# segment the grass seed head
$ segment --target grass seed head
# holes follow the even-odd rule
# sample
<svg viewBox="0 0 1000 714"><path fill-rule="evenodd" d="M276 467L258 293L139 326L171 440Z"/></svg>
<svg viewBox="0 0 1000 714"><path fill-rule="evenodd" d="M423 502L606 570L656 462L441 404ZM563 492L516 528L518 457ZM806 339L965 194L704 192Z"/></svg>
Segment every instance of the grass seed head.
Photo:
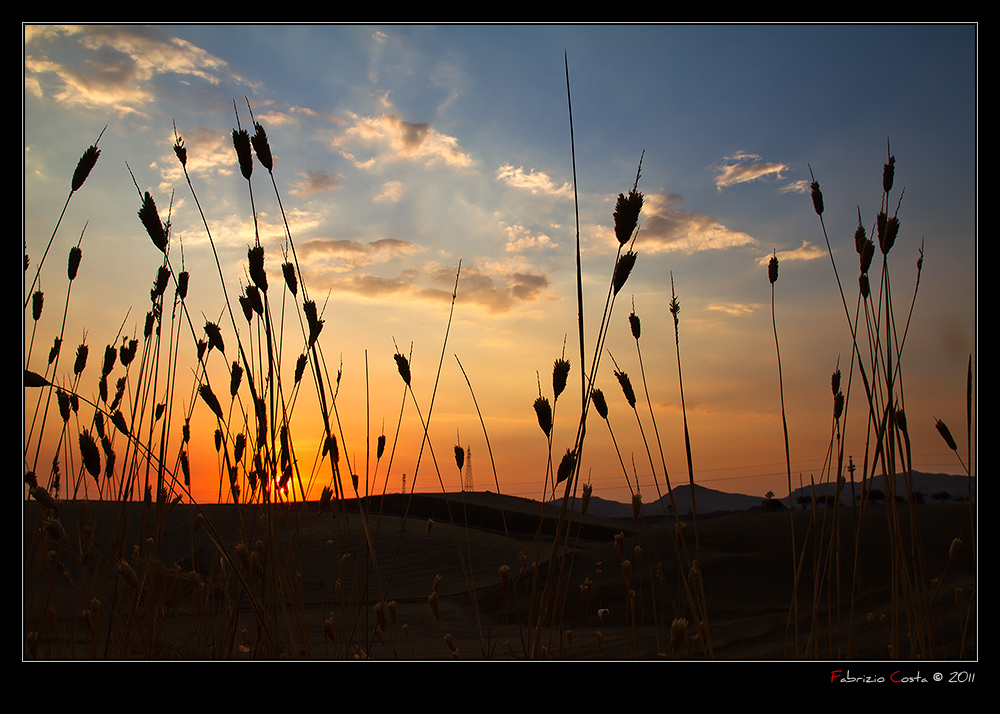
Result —
<svg viewBox="0 0 1000 714"><path fill-rule="evenodd" d="M936 428L950 449L957 452L957 445L946 424L938 418L936 421Z"/></svg>
<svg viewBox="0 0 1000 714"><path fill-rule="evenodd" d="M168 242L166 232L163 225L160 220L155 202L149 192L145 192L142 205L138 213L140 220L151 240L158 249L165 254Z"/></svg>
<svg viewBox="0 0 1000 714"><path fill-rule="evenodd" d="M613 289L615 296L619 292L626 282L636 262L637 255L634 251L630 250L621 256L616 265L613 277Z"/></svg>
<svg viewBox="0 0 1000 714"><path fill-rule="evenodd" d="M102 365L102 375L108 375L112 370L117 359L118 353L114 346L108 344L105 349L104 358Z"/></svg>
<svg viewBox="0 0 1000 714"><path fill-rule="evenodd" d="M95 144L87 148L79 160L73 175L71 185L73 192L78 191L83 185L96 164L101 152Z"/></svg>
<svg viewBox="0 0 1000 714"><path fill-rule="evenodd" d="M778 277L778 260L776 257L776 253L773 253L768 264L768 274L769 282L773 285L776 281Z"/></svg>
<svg viewBox="0 0 1000 714"><path fill-rule="evenodd" d="M615 375L618 380L624 395L630 406L634 409L636 404L636 396L627 373L616 369Z"/></svg>
<svg viewBox="0 0 1000 714"><path fill-rule="evenodd" d="M39 321L43 308L44 296L42 291L38 290L32 294L32 316L34 321Z"/></svg>
<svg viewBox="0 0 1000 714"><path fill-rule="evenodd" d="M567 383L568 374L570 370L570 362L564 358L560 358L554 362L552 379L553 383L554 398L557 399L564 390Z"/></svg>
<svg viewBox="0 0 1000 714"><path fill-rule="evenodd" d="M567 449L559 465L557 475L557 484L567 480L572 474L575 468L576 460L576 454L575 450Z"/></svg>
<svg viewBox="0 0 1000 714"><path fill-rule="evenodd" d="M249 297L244 294L239 296L238 299L240 306L248 323L252 323L253 313L253 309Z"/></svg>
<svg viewBox="0 0 1000 714"><path fill-rule="evenodd" d="M48 364L51 365L59 354L61 346L62 338L56 337L53 342L53 345L49 352L48 357Z"/></svg>
<svg viewBox="0 0 1000 714"><path fill-rule="evenodd" d="M406 385L410 387L411 379L410 367L407 358L399 352L394 354L394 358L397 364L397 369L401 377Z"/></svg>
<svg viewBox="0 0 1000 714"><path fill-rule="evenodd" d="M58 511L59 507L58 503L49 492L45 489L36 485L31 487L29 490L30 495L37 501L45 507L52 510Z"/></svg>
<svg viewBox="0 0 1000 714"><path fill-rule="evenodd" d="M329 453L333 463L339 463L339 447L335 435L331 434L324 442L323 453L324 456Z"/></svg>
<svg viewBox="0 0 1000 714"><path fill-rule="evenodd" d="M78 375L85 369L86 364L89 352L89 349L85 343L78 346L74 368L74 373Z"/></svg>
<svg viewBox="0 0 1000 714"><path fill-rule="evenodd" d="M271 172L273 168L273 158L265 130L259 122L254 122L255 132L251 139L251 143L258 158L264 168Z"/></svg>
<svg viewBox="0 0 1000 714"><path fill-rule="evenodd" d="M214 394L209 384L206 383L199 386L199 394L212 411L220 421L223 417L222 407Z"/></svg>
<svg viewBox="0 0 1000 714"><path fill-rule="evenodd" d="M294 381L296 384L302 379L307 362L307 357L305 353L303 353L298 356L294 373Z"/></svg>
<svg viewBox="0 0 1000 714"><path fill-rule="evenodd" d="M592 389L592 401L601 418L606 420L608 417L608 408L605 397L599 388Z"/></svg>
<svg viewBox="0 0 1000 714"><path fill-rule="evenodd" d="M638 219L643 203L643 194L633 188L627 195L619 194L614 213L615 232L620 244L623 245L629 241L637 225Z"/></svg>
<svg viewBox="0 0 1000 714"><path fill-rule="evenodd" d="M157 270L157 274L150 292L151 302L155 303L159 297L164 294L169 283L170 273L169 268L162 264Z"/></svg>
<svg viewBox="0 0 1000 714"><path fill-rule="evenodd" d="M860 256L860 267L861 273L868 273L870 267L874 256L875 249L873 241L869 239L866 239L861 247Z"/></svg>
<svg viewBox="0 0 1000 714"><path fill-rule="evenodd" d="M630 329L634 339L639 340L641 333L641 325L640 318L635 313L633 309L628 318L629 319Z"/></svg>
<svg viewBox="0 0 1000 714"><path fill-rule="evenodd" d="M859 212L859 224L855 231L855 244L856 250L859 255L862 253L863 247L867 238L865 227L860 222L860 210Z"/></svg>
<svg viewBox="0 0 1000 714"><path fill-rule="evenodd" d="M819 183L814 180L811 184L811 195L815 211L818 215L822 216L824 208L823 198Z"/></svg>
<svg viewBox="0 0 1000 714"><path fill-rule="evenodd" d="M534 400L534 408L538 422L540 427L547 437L550 436L552 427L552 411L550 403L546 396L540 396Z"/></svg>
<svg viewBox="0 0 1000 714"><path fill-rule="evenodd" d="M242 432L236 435L234 442L234 460L237 464L241 461L245 450L246 440L245 436Z"/></svg>
<svg viewBox="0 0 1000 714"><path fill-rule="evenodd" d="M241 172L245 179L249 180L252 174L253 165L251 147L251 140L248 132L244 129L234 129L232 133L234 147L236 151Z"/></svg>
<svg viewBox="0 0 1000 714"><path fill-rule="evenodd" d="M297 280L293 263L288 262L284 262L281 267L286 284L293 297L297 296Z"/></svg>
<svg viewBox="0 0 1000 714"><path fill-rule="evenodd" d="M119 350L119 359L123 366L127 366L131 363L135 356L138 342L135 338L131 340L124 340Z"/></svg>
<svg viewBox="0 0 1000 714"><path fill-rule="evenodd" d="M309 330L308 343L311 348L314 345L324 325L324 320L318 317L316 302L308 300L303 303L303 310L306 316Z"/></svg>
<svg viewBox="0 0 1000 714"><path fill-rule="evenodd" d="M675 618L671 624L671 645L673 653L676 656L684 642L686 634L686 630L689 624L686 618Z"/></svg>
<svg viewBox="0 0 1000 714"><path fill-rule="evenodd" d="M263 316L263 303L259 288L255 285L248 285L245 290L248 301L251 308L258 316Z"/></svg>
<svg viewBox="0 0 1000 714"><path fill-rule="evenodd" d="M118 431L127 437L129 436L128 426L124 416L120 410L116 410L111 417L113 423Z"/></svg>
<svg viewBox="0 0 1000 714"><path fill-rule="evenodd" d="M230 391L232 397L235 397L237 393L242 380L243 370L239 363L234 360L232 364L231 373Z"/></svg>
<svg viewBox="0 0 1000 714"><path fill-rule="evenodd" d="M183 167L186 167L187 155L187 151L184 145L183 139L175 134L176 138L175 142L173 145L173 150L176 156Z"/></svg>
<svg viewBox="0 0 1000 714"><path fill-rule="evenodd" d="M205 328L204 326L208 341L208 349L210 350L214 348L219 350L219 352L225 354L224 343L219 326L215 323L206 321Z"/></svg>
<svg viewBox="0 0 1000 714"><path fill-rule="evenodd" d="M883 191L887 194L891 191L894 179L894 167L895 159L894 155L890 155L886 164L884 164L883 171Z"/></svg>
<svg viewBox="0 0 1000 714"><path fill-rule="evenodd" d="M899 219L895 216L886 218L884 228L880 233L880 247L883 255L887 254L893 246L899 231Z"/></svg>
<svg viewBox="0 0 1000 714"><path fill-rule="evenodd" d="M959 538L955 537L953 540L949 548L949 559L953 559L957 555L963 544L963 541Z"/></svg>
<svg viewBox="0 0 1000 714"><path fill-rule="evenodd" d="M266 273L264 267L264 248L260 245L256 245L248 249L249 274L254 284L261 290L266 292L268 287Z"/></svg>
<svg viewBox="0 0 1000 714"><path fill-rule="evenodd" d="M897 403L893 410L893 416L895 424L903 435L908 438L907 425L907 421L904 409Z"/></svg>
<svg viewBox="0 0 1000 714"><path fill-rule="evenodd" d="M69 250L67 270L69 280L72 281L77 277L79 267L82 257L82 249L78 246L74 246Z"/></svg>
<svg viewBox="0 0 1000 714"><path fill-rule="evenodd" d="M96 481L101 472L101 467L100 452L92 435L87 431L82 431L79 435L79 444L82 460L86 469Z"/></svg>

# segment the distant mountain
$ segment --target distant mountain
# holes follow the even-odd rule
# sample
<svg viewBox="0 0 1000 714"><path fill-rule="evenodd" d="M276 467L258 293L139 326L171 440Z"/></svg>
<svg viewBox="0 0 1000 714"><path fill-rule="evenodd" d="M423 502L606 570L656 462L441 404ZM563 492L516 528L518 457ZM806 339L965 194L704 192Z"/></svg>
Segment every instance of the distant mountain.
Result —
<svg viewBox="0 0 1000 714"><path fill-rule="evenodd" d="M761 505L762 497L727 493L711 489L695 484L695 503L699 514L704 514L741 511ZM631 505L596 497L589 499L588 514L611 518L631 518L633 514ZM673 495L678 511L682 516L692 511L691 487L687 483L673 487ZM663 495L663 506L656 500L642 503L642 514L648 518L663 517L664 513L672 514L670 495ZM579 510L579 497L574 507Z"/></svg>
<svg viewBox="0 0 1000 714"><path fill-rule="evenodd" d="M762 506L764 497L723 492L695 484L694 494L698 515L705 515L748 510ZM925 502L933 502L932 495L941 492L947 492L952 500L968 498L968 477L959 475L913 472L913 489L923 494ZM632 505L593 496L588 507L589 514L610 518L632 518ZM684 516L692 512L691 486L685 483L673 486L673 495L680 515ZM671 513L669 496L664 494L662 507L656 500L642 504L643 515L651 519L663 515L664 511ZM800 508L797 499L801 496L813 497L813 487L808 486L792 491L793 508ZM815 495L822 496L834 493L833 485L821 484L815 487ZM841 503L848 504L852 501L851 486L849 481L841 493ZM871 487L886 491L881 475L871 479ZM902 475L898 475L896 493L905 494L905 483ZM787 506L788 500L787 496L776 498L783 506ZM860 494L861 485L856 481L854 495ZM975 479L973 479L973 496L975 496ZM579 511L579 497L575 505Z"/></svg>
<svg viewBox="0 0 1000 714"><path fill-rule="evenodd" d="M967 476L937 473L933 474L913 471L913 490L922 494L925 502L931 502L934 494L946 491L953 500L967 499L969 495L969 480ZM859 497L861 490L861 482L855 481L852 497L852 485L849 479L840 495L841 504L849 504L853 497ZM827 483L815 486L815 496L832 495L835 490L832 484ZM905 477L897 474L895 481L895 493L905 497L906 491ZM810 485L793 491L793 502L801 496L812 498L814 491ZM882 475L871 478L870 488L879 489L884 493L888 491ZM972 479L972 496L976 497L976 479Z"/></svg>

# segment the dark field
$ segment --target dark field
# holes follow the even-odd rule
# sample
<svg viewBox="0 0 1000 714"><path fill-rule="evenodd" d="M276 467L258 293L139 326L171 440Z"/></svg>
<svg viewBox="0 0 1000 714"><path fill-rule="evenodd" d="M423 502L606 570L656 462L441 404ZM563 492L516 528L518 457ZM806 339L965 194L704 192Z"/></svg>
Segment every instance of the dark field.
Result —
<svg viewBox="0 0 1000 714"><path fill-rule="evenodd" d="M796 539L802 562L797 595L797 627L792 618L793 583L789 512L743 512L699 518L700 568L708 617L700 633L684 610L683 581L672 539L673 527L644 517L643 524L576 514L568 551L562 557L562 587L546 617L538 616L558 511L534 501L485 493L415 495L408 505L402 495L366 502L364 519L350 500L340 513L319 512L317 503L275 506L177 505L161 509L136 503L70 502L61 504L57 524L43 521L50 514L34 501L24 503L24 659L524 659L619 660L630 659L805 660L976 659L975 573L968 504L926 504L915 507L920 533L910 533L907 507L898 508L903 532L920 547L919 557L893 558L884 505L869 507L859 528L850 509L840 509L842 562L853 552L853 533L861 533L860 558L834 567L826 564L834 510L795 511ZM924 613L926 637L918 643L907 638L913 613ZM918 589L912 581L911 563L918 563L927 577ZM688 622L671 642L671 624L680 617ZM956 537L964 541L949 559L949 549ZM437 592L437 617L428 601ZM683 529L693 549L691 527Z"/></svg>

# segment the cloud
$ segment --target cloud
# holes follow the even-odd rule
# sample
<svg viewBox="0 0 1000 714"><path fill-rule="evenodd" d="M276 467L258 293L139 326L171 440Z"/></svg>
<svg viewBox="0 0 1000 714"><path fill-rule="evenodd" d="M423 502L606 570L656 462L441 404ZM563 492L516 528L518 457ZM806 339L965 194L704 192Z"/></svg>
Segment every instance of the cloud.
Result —
<svg viewBox="0 0 1000 714"><path fill-rule="evenodd" d="M505 164L496 170L496 179L503 182L512 187L528 191L533 194L538 194L562 198L571 198L573 194L572 184L568 182L558 185L545 173L533 169L526 171L521 167L515 167L509 164Z"/></svg>
<svg viewBox="0 0 1000 714"><path fill-rule="evenodd" d="M382 191L377 194L373 197L373 201L379 202L383 201L398 202L402 200L403 188L403 184L398 181L390 181L383 184Z"/></svg>
<svg viewBox="0 0 1000 714"><path fill-rule="evenodd" d="M306 170L301 173L301 180L296 183L292 189L293 195L308 196L328 192L339 188L340 184L339 179L335 176L325 171L313 170Z"/></svg>
<svg viewBox="0 0 1000 714"><path fill-rule="evenodd" d="M184 183L184 167L191 176L228 175L234 173L238 166L230 135L202 128L189 132L182 132L178 127L177 134L187 150L187 161L185 167L181 166L172 149L175 138L172 127L170 132L163 140L163 156L158 164L161 174L160 192L170 192L179 183Z"/></svg>
<svg viewBox="0 0 1000 714"><path fill-rule="evenodd" d="M25 56L25 88L38 96L48 95L64 105L103 108L121 115L144 114L143 106L152 101L157 91L156 80L163 75L175 75L185 81L195 79L214 85L228 79L250 84L233 73L226 62L182 39L162 37L155 29L131 25L60 25L30 27L25 33L25 50L33 52ZM72 68L51 57L33 54L37 50L58 54L67 39L86 52L86 61L76 63Z"/></svg>
<svg viewBox="0 0 1000 714"><path fill-rule="evenodd" d="M767 254L758 259L758 264L763 266L768 264L772 256L776 255L780 263L782 261L808 261L826 257L829 254L824 250L804 240L799 248Z"/></svg>
<svg viewBox="0 0 1000 714"><path fill-rule="evenodd" d="M519 224L507 224L502 222L501 225L508 237L505 247L507 253L518 253L531 250L553 249L558 248L559 244L555 242L546 234L537 234Z"/></svg>
<svg viewBox="0 0 1000 714"><path fill-rule="evenodd" d="M810 182L805 179L790 182L779 189L783 193L795 193L806 194L810 192Z"/></svg>
<svg viewBox="0 0 1000 714"><path fill-rule="evenodd" d="M540 273L520 272L493 275L475 268L463 269L460 277L458 293L460 301L469 302L484 308L491 313L502 313L510 311L517 303L532 303L537 301L549 284L548 278ZM438 275L438 280L443 280L447 275L443 273Z"/></svg>
<svg viewBox="0 0 1000 714"><path fill-rule="evenodd" d="M439 132L432 128L430 124L406 121L393 113L372 117L354 117L354 121L334 143L358 168L368 168L382 161L404 160L418 162L428 166L440 164L455 168L465 168L473 165L473 159L459 148L457 139ZM366 160L360 160L348 146L355 143L378 148L381 153Z"/></svg>
<svg viewBox="0 0 1000 714"><path fill-rule="evenodd" d="M320 284L323 289L372 301L386 301L394 304L420 302L438 304L450 302L455 292L456 267L432 265L404 270L394 277L385 277L367 273L356 273L339 276L328 274L310 280L312 284ZM534 303L541 299L549 285L549 280L544 274L529 271L491 272L475 267L463 267L460 274L456 299L459 304L475 306L493 315L508 313L520 305Z"/></svg>
<svg viewBox="0 0 1000 714"><path fill-rule="evenodd" d="M740 316L750 314L762 306L758 303L724 303L720 304L710 304L706 306L706 310L720 312L732 316Z"/></svg>
<svg viewBox="0 0 1000 714"><path fill-rule="evenodd" d="M644 199L643 213L636 243L637 247L656 253L673 252L693 253L705 250L718 250L752 244L756 242L752 236L729 228L714 217L682 210L674 205L680 201L680 197L661 194L647 194Z"/></svg>
<svg viewBox="0 0 1000 714"><path fill-rule="evenodd" d="M781 179L782 172L789 169L785 164L761 161L761 156L741 152L733 156L725 158L723 164L718 167L718 174L715 180L716 185L719 190L740 183L746 183L770 177Z"/></svg>
<svg viewBox="0 0 1000 714"><path fill-rule="evenodd" d="M335 239L315 239L307 241L299 247L298 252L301 259L308 264L311 270L322 270L326 272L347 272L379 263L387 262L397 258L410 256L423 252L423 248L411 242L387 238L365 243L353 240Z"/></svg>

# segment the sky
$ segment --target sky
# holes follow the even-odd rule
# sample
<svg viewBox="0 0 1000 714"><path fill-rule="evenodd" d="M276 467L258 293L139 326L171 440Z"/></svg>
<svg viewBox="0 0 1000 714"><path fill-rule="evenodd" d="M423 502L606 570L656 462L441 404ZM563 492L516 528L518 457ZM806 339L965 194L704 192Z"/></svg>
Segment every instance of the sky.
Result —
<svg viewBox="0 0 1000 714"><path fill-rule="evenodd" d="M591 414L581 474L599 497L627 501L636 479L645 503L655 500L664 465L673 485L688 481L683 424L687 417L695 482L712 489L756 495L788 495L782 404L787 424L793 487L828 477L833 430L831 375L840 366L846 386L852 352L847 311L857 304L856 227L871 229L881 206L883 164L895 156L895 184L889 202L901 221L898 239L887 257L897 324L909 323L899 365L916 470L963 474L963 466L934 429L941 418L964 445L967 368L977 346L978 29L976 25L23 25L23 241L29 262L22 292L26 300L47 243L52 245L39 274L45 309L37 323L24 312L24 366L41 374L54 336L64 333L64 351L53 378L64 387L73 381L72 351L86 343L91 357L76 390L95 403L103 348L141 335L151 286L163 259L136 216L147 190L170 223L170 260L191 274L187 307L196 331L207 321L220 325L227 352L209 357L216 375L235 359L237 334L255 356L260 334L239 315L237 299L247 283L247 248L260 238L274 302L282 299L280 265L291 241L305 286L325 320L319 342L328 375L342 374L336 397L342 458L369 489L460 489L454 445L468 449L473 487L537 498L544 492L550 447L532 408L540 394L553 401L552 366L562 356L570 361L569 387L556 403L551 455L556 464L575 439L581 390L576 267L579 234L587 369L591 366L617 252L613 215L617 197L636 186L645 198L634 240L635 268L615 301L595 383L608 397L610 429ZM196 396L195 339L178 318L175 390L155 384L156 399L192 416L192 494L212 501L220 489L213 416ZM295 394L292 433L299 467L319 489L330 473L314 466L322 435L315 389ZM275 158L271 177L257 161L248 185L237 164L231 133L263 125ZM33 389L25 392L25 469L40 468L57 448L58 424L39 439ZM303 349L297 309L290 301L276 311L284 383ZM77 160L96 141L101 155L85 184L66 201ZM855 416L844 432L845 455L864 462L865 425ZM617 387L616 363L638 389L638 419ZM68 286L65 257L77 243L83 252L79 275ZM407 397L393 354L409 355L413 392ZM79 468L75 439L63 437L63 469ZM825 206L822 225L809 195L810 181L820 182ZM193 193L172 147L182 138ZM178 453L180 418L174 418L166 451ZM633 310L642 322L638 351L628 317ZM676 335L669 307L673 290L681 307ZM380 461L373 452L380 433L390 444ZM776 256L780 275L772 287L766 266ZM865 404L854 391L848 403L861 415ZM225 308L227 294L237 313L236 329Z"/></svg>

